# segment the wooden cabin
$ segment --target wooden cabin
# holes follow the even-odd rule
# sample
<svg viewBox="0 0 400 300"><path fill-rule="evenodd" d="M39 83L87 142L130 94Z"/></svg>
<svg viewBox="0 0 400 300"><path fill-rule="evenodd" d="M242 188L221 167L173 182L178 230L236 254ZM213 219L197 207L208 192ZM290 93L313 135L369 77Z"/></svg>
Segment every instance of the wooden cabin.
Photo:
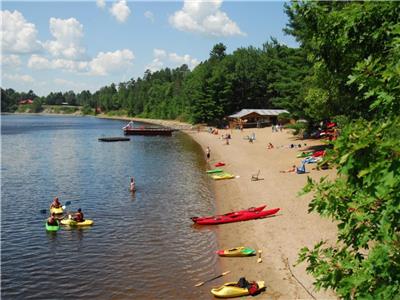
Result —
<svg viewBox="0 0 400 300"><path fill-rule="evenodd" d="M229 128L239 128L243 125L243 128L250 128L255 127L259 128L278 124L278 115L285 113L290 113L286 110L282 109L242 109L242 110L234 114L227 117L229 121Z"/></svg>

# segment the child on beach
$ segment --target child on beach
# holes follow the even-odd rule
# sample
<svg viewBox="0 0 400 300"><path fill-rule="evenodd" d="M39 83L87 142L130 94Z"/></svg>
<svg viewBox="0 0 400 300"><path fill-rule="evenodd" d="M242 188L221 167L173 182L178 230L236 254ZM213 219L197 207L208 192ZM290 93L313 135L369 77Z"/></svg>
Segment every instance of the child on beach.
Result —
<svg viewBox="0 0 400 300"><path fill-rule="evenodd" d="M207 145L206 152L206 153L207 161L211 160L210 159L210 149Z"/></svg>
<svg viewBox="0 0 400 300"><path fill-rule="evenodd" d="M291 168L285 171L285 170L279 172L282 173L291 173L296 171L296 165L293 165Z"/></svg>

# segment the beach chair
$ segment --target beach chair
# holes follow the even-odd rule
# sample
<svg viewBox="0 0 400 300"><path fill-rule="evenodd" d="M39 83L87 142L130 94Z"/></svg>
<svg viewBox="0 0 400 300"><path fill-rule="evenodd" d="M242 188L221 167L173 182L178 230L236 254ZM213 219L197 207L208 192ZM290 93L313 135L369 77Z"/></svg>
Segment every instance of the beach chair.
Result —
<svg viewBox="0 0 400 300"><path fill-rule="evenodd" d="M303 174L307 173L305 167L305 165L304 162L300 168L296 168L296 173L299 174Z"/></svg>
<svg viewBox="0 0 400 300"><path fill-rule="evenodd" d="M255 181L262 180L265 178L259 178L260 172L260 171L259 169L257 174L253 174L251 178L251 181Z"/></svg>

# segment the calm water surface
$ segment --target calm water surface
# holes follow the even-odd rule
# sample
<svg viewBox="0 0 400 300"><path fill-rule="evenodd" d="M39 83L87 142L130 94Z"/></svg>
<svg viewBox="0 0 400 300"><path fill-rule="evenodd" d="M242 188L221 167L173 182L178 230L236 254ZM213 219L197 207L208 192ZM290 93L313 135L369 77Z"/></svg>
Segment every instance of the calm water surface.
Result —
<svg viewBox="0 0 400 300"><path fill-rule="evenodd" d="M210 285L194 288L195 283L214 276L219 273L215 251L217 246L215 232L208 229L193 228L190 216L214 213L214 201L205 172L205 162L200 147L183 133L175 132L172 137L154 137L132 136L129 142L104 143L97 140L100 136L121 136L124 122L83 117L1 115L1 296L4 299L210 299ZM61 202L72 201L67 210L73 211L81 207L87 219L94 219L94 227L83 229L62 229L55 233L46 232L44 224L47 215L40 212L48 207L54 196L59 196ZM136 178L137 192L133 197L129 190L129 176Z"/></svg>

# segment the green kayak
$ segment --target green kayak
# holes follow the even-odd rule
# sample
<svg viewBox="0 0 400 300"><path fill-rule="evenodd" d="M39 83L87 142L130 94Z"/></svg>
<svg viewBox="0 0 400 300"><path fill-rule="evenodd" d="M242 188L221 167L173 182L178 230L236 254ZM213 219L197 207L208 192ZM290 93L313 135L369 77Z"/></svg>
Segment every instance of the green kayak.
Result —
<svg viewBox="0 0 400 300"><path fill-rule="evenodd" d="M47 221L47 219L45 223L46 229L48 231L58 231L60 229L60 225L58 221L57 220L57 225L49 225Z"/></svg>
<svg viewBox="0 0 400 300"><path fill-rule="evenodd" d="M221 169L213 169L211 170L207 170L206 173L211 174L216 173L220 173L224 171Z"/></svg>

